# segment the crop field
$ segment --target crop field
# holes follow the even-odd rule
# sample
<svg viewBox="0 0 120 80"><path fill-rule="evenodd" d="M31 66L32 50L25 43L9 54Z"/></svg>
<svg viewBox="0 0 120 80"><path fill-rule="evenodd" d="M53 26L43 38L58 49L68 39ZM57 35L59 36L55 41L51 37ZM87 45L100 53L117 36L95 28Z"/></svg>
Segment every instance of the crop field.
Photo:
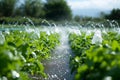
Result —
<svg viewBox="0 0 120 80"><path fill-rule="evenodd" d="M40 28L28 28L28 26L24 28L8 28L9 25L3 25L6 27L2 27L0 33L0 80L117 80L120 78L119 73L120 75L120 30L117 25L117 28L114 27L109 29L110 28L84 28L72 26L73 27L59 26Z"/></svg>
<svg viewBox="0 0 120 80"><path fill-rule="evenodd" d="M120 80L120 0L108 0L104 1L100 0L0 0L0 80Z"/></svg>
<svg viewBox="0 0 120 80"><path fill-rule="evenodd" d="M32 75L37 74L41 75L45 77L46 76L44 72L44 68L42 63L40 62L44 59L49 58L50 53L55 47L55 46L59 44L59 35L57 33L51 34L49 35L45 33L47 32L41 32L37 34L36 34L32 32L28 33L24 31L14 31L12 32L0 32L0 79L3 80L7 80L5 79L12 80L25 80L29 79L28 74Z"/></svg>
<svg viewBox="0 0 120 80"><path fill-rule="evenodd" d="M73 73L74 71L76 72L75 76L75 80L116 80L120 78L119 74L120 74L120 42L120 34L117 32L109 32L109 31L105 33L103 32L97 31L94 33L92 33L88 35L85 35L87 34L83 32L81 35L77 35L73 33L69 36L71 48L72 48L74 55L75 56L71 58L71 62L70 63L72 71Z"/></svg>

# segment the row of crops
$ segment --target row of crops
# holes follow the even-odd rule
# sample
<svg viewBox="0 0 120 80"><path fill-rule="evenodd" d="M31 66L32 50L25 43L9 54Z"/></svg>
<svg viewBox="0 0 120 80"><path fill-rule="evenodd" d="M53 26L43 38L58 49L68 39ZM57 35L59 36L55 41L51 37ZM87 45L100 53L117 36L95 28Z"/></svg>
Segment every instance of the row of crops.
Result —
<svg viewBox="0 0 120 80"><path fill-rule="evenodd" d="M49 35L45 32L41 32L37 34L33 32L17 31L13 31L11 32L0 32L0 80L28 80L32 79L28 76L40 75L44 77L46 77L46 74L44 72L44 67L42 61L42 60L47 59L50 57L50 54L55 47L55 46L59 44L59 35L56 33L52 33Z"/></svg>
<svg viewBox="0 0 120 80"><path fill-rule="evenodd" d="M120 77L120 36L119 32L108 31L106 32L103 31L103 32L97 30L94 32L92 32L88 34L84 33L86 32L81 32L81 35L79 35L72 33L69 35L70 45L73 52L74 57L71 57L70 61L71 69L72 73L75 73L75 80L118 80Z"/></svg>
<svg viewBox="0 0 120 80"><path fill-rule="evenodd" d="M47 76L44 72L44 66L42 61L49 59L52 52L55 48L56 46L60 44L60 34L58 33L51 33L43 32L41 31L40 33L25 31L12 31L10 32L6 31L4 32L0 32L0 80L29 80L33 77L31 76L39 75L47 78ZM119 32L115 31L109 31L93 30L86 32L81 30L78 34L73 32L72 31L69 35L69 41L71 49L72 49L73 55L70 59L70 65L71 71L75 76L75 80L117 80L120 78L119 73L120 75L120 36Z"/></svg>

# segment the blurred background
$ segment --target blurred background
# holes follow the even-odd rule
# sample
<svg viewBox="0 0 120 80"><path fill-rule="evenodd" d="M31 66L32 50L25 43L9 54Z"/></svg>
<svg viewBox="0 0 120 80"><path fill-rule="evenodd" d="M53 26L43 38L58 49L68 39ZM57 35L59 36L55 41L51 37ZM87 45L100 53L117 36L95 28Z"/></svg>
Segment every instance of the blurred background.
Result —
<svg viewBox="0 0 120 80"><path fill-rule="evenodd" d="M4 23L11 22L17 22L21 23L26 21L24 19L19 21L18 20L18 19L22 19L23 17L27 17L31 19L35 24L40 24L43 19L49 20L52 21L65 21L63 20L72 21L80 22L92 20L95 21L103 21L105 19L113 20L117 20L119 23L120 17L120 0L103 0L105 1L99 0L0 0L0 21L1 25L4 21Z"/></svg>

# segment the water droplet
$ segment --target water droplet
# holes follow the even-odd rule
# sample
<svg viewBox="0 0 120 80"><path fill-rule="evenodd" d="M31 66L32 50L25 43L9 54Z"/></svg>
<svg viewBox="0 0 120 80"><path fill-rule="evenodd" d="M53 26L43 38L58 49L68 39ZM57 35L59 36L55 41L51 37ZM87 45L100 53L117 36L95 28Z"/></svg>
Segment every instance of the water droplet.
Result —
<svg viewBox="0 0 120 80"><path fill-rule="evenodd" d="M36 53L34 52L32 52L33 57L36 58L37 58Z"/></svg>
<svg viewBox="0 0 120 80"><path fill-rule="evenodd" d="M12 72L12 76L13 78L17 78L20 77L19 73L14 70Z"/></svg>
<svg viewBox="0 0 120 80"><path fill-rule="evenodd" d="M0 44L3 45L5 41L5 38L3 34L2 33L1 31L0 33Z"/></svg>
<svg viewBox="0 0 120 80"><path fill-rule="evenodd" d="M7 29L6 28L5 33L9 35L10 33L9 29Z"/></svg>
<svg viewBox="0 0 120 80"><path fill-rule="evenodd" d="M87 36L91 34L91 31L89 29L86 33L86 37Z"/></svg>
<svg viewBox="0 0 120 80"><path fill-rule="evenodd" d="M100 30L97 30L94 34L92 41L92 44L101 43L102 43L102 39L101 32Z"/></svg>
<svg viewBox="0 0 120 80"><path fill-rule="evenodd" d="M7 77L3 76L4 77L0 78L0 80L8 80Z"/></svg>
<svg viewBox="0 0 120 80"><path fill-rule="evenodd" d="M64 80L66 80L65 77Z"/></svg>
<svg viewBox="0 0 120 80"><path fill-rule="evenodd" d="M110 53L114 55L116 54L113 50L113 52Z"/></svg>
<svg viewBox="0 0 120 80"><path fill-rule="evenodd" d="M108 76L103 79L105 80L112 80L112 77L110 76Z"/></svg>

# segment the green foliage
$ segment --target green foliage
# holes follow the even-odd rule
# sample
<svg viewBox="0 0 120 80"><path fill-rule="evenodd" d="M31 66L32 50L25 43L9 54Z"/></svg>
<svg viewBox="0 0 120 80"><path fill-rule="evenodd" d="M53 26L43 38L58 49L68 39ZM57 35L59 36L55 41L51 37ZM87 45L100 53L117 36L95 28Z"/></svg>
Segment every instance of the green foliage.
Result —
<svg viewBox="0 0 120 80"><path fill-rule="evenodd" d="M41 24L43 20L41 18L37 19L38 18L34 18L28 17L30 18L18 17L13 17L15 18L9 17L1 17L0 20L0 24L14 24L12 25L16 24L21 25L22 24L26 24L26 23L30 25L34 25L32 24L31 23L28 19L30 19L34 24L35 25L41 25Z"/></svg>
<svg viewBox="0 0 120 80"><path fill-rule="evenodd" d="M17 0L0 0L0 17L3 16L12 16L13 14L13 13L15 6Z"/></svg>
<svg viewBox="0 0 120 80"><path fill-rule="evenodd" d="M49 58L51 52L59 42L59 35L55 33L49 35L45 33L47 32L40 32L40 36L39 36L33 32L29 33L20 31L12 31L14 32L10 32L9 34L5 32L1 33L1 34L3 37L0 38L0 40L4 40L2 38L4 37L5 39L5 41L4 42L0 44L0 75L0 79L6 78L10 80L24 80L29 79L28 76L28 74L33 75L33 76L37 74L42 75L40 76L46 77L46 74L44 72L44 67L42 63L42 60Z"/></svg>
<svg viewBox="0 0 120 80"><path fill-rule="evenodd" d="M20 6L16 5L19 4L19 0L0 0L0 17L12 17L23 16L21 17L25 16L30 17L41 18L45 18L51 20L70 20L72 17L72 13L70 7L68 6L66 1L64 0L47 0L47 2L45 3L42 2L42 0L24 0L24 3L19 5Z"/></svg>
<svg viewBox="0 0 120 80"><path fill-rule="evenodd" d="M22 14L23 12L25 16L34 17L38 18L39 17L43 17L44 15L43 9L43 5L41 1L42 0L25 0L25 3L21 6L23 10L22 9Z"/></svg>
<svg viewBox="0 0 120 80"><path fill-rule="evenodd" d="M92 36L93 35L85 36L87 34L83 33L81 34L83 35L70 34L69 39L70 39L70 43L71 47L74 51L73 52L77 55L82 55L82 52L85 50L89 49L89 48L91 44L91 40Z"/></svg>
<svg viewBox="0 0 120 80"><path fill-rule="evenodd" d="M120 17L117 16L120 16L120 9L113 9L110 14L106 14L105 17L106 19L115 20L120 20Z"/></svg>
<svg viewBox="0 0 120 80"><path fill-rule="evenodd" d="M76 15L74 18L74 19L76 22L80 22L81 18L79 15Z"/></svg>
<svg viewBox="0 0 120 80"><path fill-rule="evenodd" d="M45 2L44 9L46 13L45 17L48 19L57 20L68 20L72 18L72 16L71 11L65 0L47 0L47 2L46 4Z"/></svg>
<svg viewBox="0 0 120 80"><path fill-rule="evenodd" d="M93 80L93 79L96 80L103 80L103 79L108 77L108 76L112 78L112 80L118 80L116 79L120 78L119 76L120 72L119 74L120 70L120 49L119 47L120 45L119 45L117 41L113 41L111 44L113 45L108 45L111 47L105 47L104 45L106 44L103 44L103 46L97 46L93 46L88 50L86 51L86 55L85 64L83 64L79 65L79 67L77 71L76 78L78 80L86 79ZM119 50L115 50L118 48L119 48ZM119 46L117 46L118 44Z"/></svg>
<svg viewBox="0 0 120 80"><path fill-rule="evenodd" d="M75 80L106 80L108 77L111 80L116 80L120 78L119 76L120 72L120 43L119 45L120 39L120 34L117 32L105 32L107 33L102 33L102 36L103 40L101 44L92 44L91 42L92 38L92 34L87 36L90 36L87 39L85 34L80 35L72 34L69 36L71 48L72 48L74 55L73 59L72 57L71 60L72 72L76 72L75 75ZM80 45L84 43L87 43L83 45ZM84 40L82 39L86 39L86 41Z"/></svg>
<svg viewBox="0 0 120 80"><path fill-rule="evenodd" d="M83 31L82 35L70 34L69 37L71 48L74 54L74 57L70 59L71 63L70 61L71 69L72 74L75 70L76 72L77 67L78 69L79 64L81 64L85 62L83 60L85 59L85 55L84 52L88 49L89 49L91 45L91 41L93 34L89 35L86 35Z"/></svg>

